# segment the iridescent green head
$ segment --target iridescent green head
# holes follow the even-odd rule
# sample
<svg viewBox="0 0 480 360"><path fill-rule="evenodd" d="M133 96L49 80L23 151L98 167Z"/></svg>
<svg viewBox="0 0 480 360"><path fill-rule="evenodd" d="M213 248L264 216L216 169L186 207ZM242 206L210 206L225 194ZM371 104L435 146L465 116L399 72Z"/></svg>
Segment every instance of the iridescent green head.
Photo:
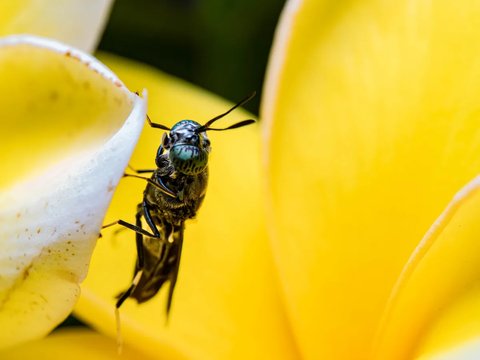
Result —
<svg viewBox="0 0 480 360"><path fill-rule="evenodd" d="M226 115L239 106L243 105L253 97L255 92L226 112L213 118L202 125L192 120L182 120L178 122L170 129L164 125L153 123L149 120L149 124L153 127L170 131L168 135L164 135L162 143L157 154L157 165L160 166L158 161L160 156L164 150L169 150L168 157L175 170L186 175L195 175L204 171L208 163L208 157L210 150L210 141L207 136L206 131L220 131L232 129L248 125L256 121L250 119L242 121L225 128L210 128L213 123Z"/></svg>
<svg viewBox="0 0 480 360"><path fill-rule="evenodd" d="M181 120L172 127L168 136L164 142L165 149L169 150L169 158L175 169L180 172L187 175L195 175L200 173L206 168L208 161L208 155L210 151L210 141L205 132L198 133L198 129L202 127L200 124L192 120Z"/></svg>

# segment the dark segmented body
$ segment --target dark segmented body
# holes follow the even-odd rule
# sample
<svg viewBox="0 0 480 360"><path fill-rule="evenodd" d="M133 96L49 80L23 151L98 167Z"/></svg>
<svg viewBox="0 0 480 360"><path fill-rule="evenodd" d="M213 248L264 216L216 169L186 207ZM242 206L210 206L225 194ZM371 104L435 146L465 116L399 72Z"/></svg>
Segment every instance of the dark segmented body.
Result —
<svg viewBox="0 0 480 360"><path fill-rule="evenodd" d="M162 191L150 184L148 184L144 192L144 200L151 205L151 214L156 225L162 225L165 221L173 225L179 225L188 219L194 218L205 196L208 179L208 167L206 167L199 173L195 175L186 175L176 171L172 171L173 167L168 165L163 168L160 168L155 171L151 179L158 183L158 177L161 177L162 182L178 196L174 198L165 195ZM165 159L165 164L169 161Z"/></svg>
<svg viewBox="0 0 480 360"><path fill-rule="evenodd" d="M168 135L164 134L155 159L157 170L138 170L137 173L153 173L150 179L136 175L125 175L145 179L148 183L144 192L143 201L137 206L136 221L135 225L121 219L104 227L119 224L136 232L137 258L132 284L118 296L116 306L117 310L127 298L131 297L142 303L152 298L167 281L170 283L166 309L168 315L177 278L183 242L184 223L195 216L204 199L208 180L208 157L210 150L210 142L205 131L220 131L238 128L256 122L250 118L224 128L211 128L212 124L252 98L256 94L253 93L226 112L211 119L202 125L192 120L180 120L172 128L153 122L146 116L151 127L169 131Z"/></svg>
<svg viewBox="0 0 480 360"><path fill-rule="evenodd" d="M201 125L190 120L183 120L175 125L170 132L170 137L162 144L156 159L157 168L150 177L153 183L148 183L144 192L143 201L137 206L137 225L141 224L140 219L152 222L159 231L158 237L150 237L145 235L137 234L137 242L141 241L140 247L143 255L143 267L137 262L135 267L134 278L141 271L141 275L137 285L129 292L129 297L136 299L140 303L147 301L159 291L165 282L170 281L170 288L167 305L167 313L170 307L179 267L183 238L184 221L194 218L205 196L208 179L208 171L207 162L210 149L208 138L205 133L198 135L193 131ZM170 196L153 184L160 184L174 193L175 197ZM164 149L170 150L166 153L162 153Z"/></svg>
<svg viewBox="0 0 480 360"><path fill-rule="evenodd" d="M167 196L157 188L152 185L148 184L144 193L144 200L148 205L153 221L160 231L161 239L144 236L143 241L144 266L142 275L138 284L130 296L134 298L140 303L147 301L157 293L166 281L172 281L172 276L176 276L181 254L181 241L179 237L183 231L183 224L185 220L194 218L205 196L208 178L208 168L204 169L200 174L192 176L179 173L171 172L172 168L165 157L166 166L155 171L151 180L158 181L157 177L161 176L163 183L176 193L181 195L177 198L172 198ZM136 264L135 274L140 270ZM143 212L141 204L139 211Z"/></svg>

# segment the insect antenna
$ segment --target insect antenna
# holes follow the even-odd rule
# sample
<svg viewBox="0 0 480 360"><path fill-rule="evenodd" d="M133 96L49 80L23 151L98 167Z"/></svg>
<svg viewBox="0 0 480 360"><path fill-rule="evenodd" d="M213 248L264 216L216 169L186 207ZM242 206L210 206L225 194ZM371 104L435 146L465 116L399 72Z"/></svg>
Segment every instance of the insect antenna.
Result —
<svg viewBox="0 0 480 360"><path fill-rule="evenodd" d="M171 129L164 125L152 122L147 113L146 116L146 117L149 124L152 128L158 128L163 130L170 131L170 130ZM138 91L135 91L135 94L140 97L140 95Z"/></svg>
<svg viewBox="0 0 480 360"><path fill-rule="evenodd" d="M213 130L214 131L221 131L233 129L248 125L256 122L252 119L248 119L234 124L225 128L204 128L204 126L203 126L197 130L197 133L201 133L200 132Z"/></svg>
<svg viewBox="0 0 480 360"><path fill-rule="evenodd" d="M151 128L156 128L168 131L172 130L170 128L164 125L157 123L152 122L147 113L146 116L146 117L149 124Z"/></svg>
<svg viewBox="0 0 480 360"><path fill-rule="evenodd" d="M220 131L232 129L248 125L256 121L252 119L248 119L232 125L226 128L211 128L210 125L227 115L235 109L245 104L253 98L256 94L255 90L254 92L242 100L226 112L219 115L213 118L208 121L203 125L196 130L197 134L209 130Z"/></svg>

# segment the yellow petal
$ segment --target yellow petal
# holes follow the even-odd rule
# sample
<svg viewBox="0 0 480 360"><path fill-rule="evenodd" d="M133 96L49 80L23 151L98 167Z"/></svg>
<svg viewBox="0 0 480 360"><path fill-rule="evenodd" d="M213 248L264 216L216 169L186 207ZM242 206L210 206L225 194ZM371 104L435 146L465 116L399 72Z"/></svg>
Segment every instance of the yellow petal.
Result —
<svg viewBox="0 0 480 360"><path fill-rule="evenodd" d="M480 290L478 285L474 285L471 289L467 290L462 296L445 310L441 310L439 316L431 326L427 329L428 333L423 338L423 342L416 352L418 360L442 360L453 359L457 360L470 359L472 360L480 358Z"/></svg>
<svg viewBox="0 0 480 360"><path fill-rule="evenodd" d="M53 1L45 0L10 0L0 2L0 36L15 34L32 34L56 39L70 44L88 52L93 51L97 45L113 0L57 0Z"/></svg>
<svg viewBox="0 0 480 360"><path fill-rule="evenodd" d="M110 360L108 359L137 360L139 359L146 360L152 359L147 355L136 351L128 347L124 347L121 356L118 355L115 341L109 338L89 330L81 329L70 329L53 332L53 334L44 339L35 341L6 350L0 352L0 358L3 360L28 360L32 359L39 360L61 360L65 359L74 360Z"/></svg>
<svg viewBox="0 0 480 360"><path fill-rule="evenodd" d="M470 289L466 289L464 293L449 306L445 309L441 310L434 322L426 329L427 333L422 338L422 342L416 352L419 359L425 360L430 359L480 359L480 293L478 285L474 284Z"/></svg>
<svg viewBox="0 0 480 360"><path fill-rule="evenodd" d="M465 343L461 345L448 350L448 351L420 356L417 360L475 360L480 358L480 340L476 338L476 340Z"/></svg>
<svg viewBox="0 0 480 360"><path fill-rule="evenodd" d="M480 231L480 177L475 179L456 196L419 245L403 272L389 302L389 309L385 316L377 353L378 359L402 359L410 357L417 347L421 347L420 353L435 353L442 349L448 349L479 336L480 332L479 308L480 296L478 285L480 278L480 245L478 238Z"/></svg>
<svg viewBox="0 0 480 360"><path fill-rule="evenodd" d="M210 175L208 192L196 220L187 222L180 271L168 325L165 318L165 291L161 291L155 298L139 306L132 300L128 300L121 309L122 330L126 342L163 358L243 359L292 358L294 350L286 325L277 291L277 282L272 270L272 262L267 244L260 189L260 170L258 129L256 125L227 132L209 133L213 150L209 161ZM115 337L114 304L116 295L130 284L136 252L133 232L123 231L113 238L110 229L98 244L88 278L82 288L82 296L75 313L100 330ZM106 57L106 61L133 89L145 86L149 91L149 116L155 121L169 126L182 119L194 119L202 123L228 109L231 105L200 91L194 87L140 65ZM137 203L141 201L145 182L135 179L123 179L107 216L107 221L121 218L133 223ZM136 168L152 168L163 131L145 128L130 164ZM223 120L225 124L252 117L239 109Z"/></svg>
<svg viewBox="0 0 480 360"><path fill-rule="evenodd" d="M79 283L85 277L89 261L105 213L116 185L121 177L142 128L145 114L145 102L129 91L114 74L92 57L68 46L40 38L16 36L0 39L0 123L2 176L0 184L0 348L44 335L52 329L70 313L79 295Z"/></svg>
<svg viewBox="0 0 480 360"><path fill-rule="evenodd" d="M459 4L448 1L383 2L379 0L340 2L306 0L289 2L282 18L271 57L264 96L262 117L265 122L266 154L272 241L292 324L302 352L306 357L332 359L369 358L377 328L391 290L406 261L424 234L459 189L480 170L480 129L478 125L480 78L480 45L476 40L479 36L480 3L471 2Z"/></svg>

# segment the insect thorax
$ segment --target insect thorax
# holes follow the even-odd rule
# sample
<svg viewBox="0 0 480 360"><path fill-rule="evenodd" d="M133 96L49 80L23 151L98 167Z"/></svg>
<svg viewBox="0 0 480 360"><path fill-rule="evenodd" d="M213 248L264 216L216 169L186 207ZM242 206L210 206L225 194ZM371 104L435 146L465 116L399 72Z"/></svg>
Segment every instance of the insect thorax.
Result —
<svg viewBox="0 0 480 360"><path fill-rule="evenodd" d="M167 160L164 168L159 168L153 175L152 180L158 182L158 175L162 181L177 197L170 197L157 188L150 185L147 186L144 194L145 198L152 206L152 215L158 219L162 219L171 224L179 224L188 219L194 218L205 196L208 179L208 167L198 174L194 175L188 175L175 171L173 166L167 166Z"/></svg>

